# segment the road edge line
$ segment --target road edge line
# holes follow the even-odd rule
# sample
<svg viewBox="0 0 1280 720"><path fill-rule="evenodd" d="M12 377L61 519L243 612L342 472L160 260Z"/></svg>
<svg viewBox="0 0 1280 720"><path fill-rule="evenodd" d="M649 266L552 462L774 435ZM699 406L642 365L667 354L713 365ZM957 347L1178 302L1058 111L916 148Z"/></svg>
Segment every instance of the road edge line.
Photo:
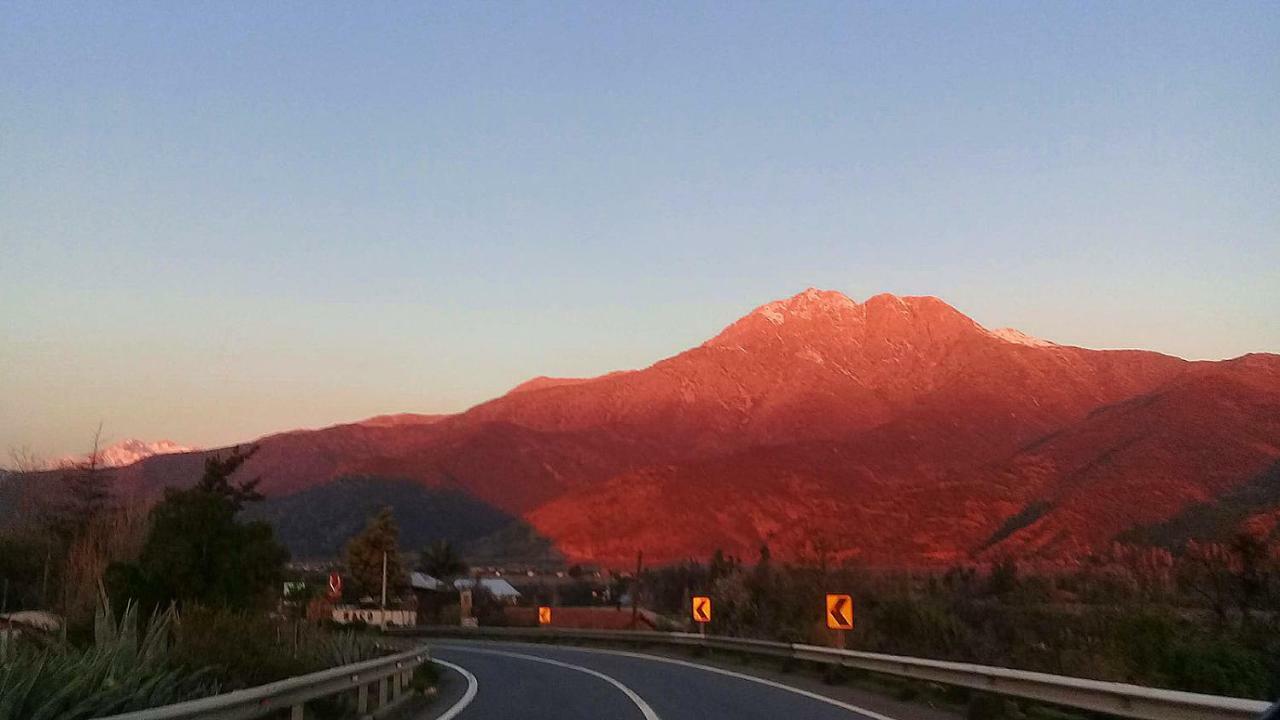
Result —
<svg viewBox="0 0 1280 720"><path fill-rule="evenodd" d="M436 716L433 720L451 720L463 711L474 699L478 692L478 681L474 674L463 667L447 661L431 658L431 662L452 670L462 675L467 683L467 689L462 697L452 706L440 715Z"/></svg>
<svg viewBox="0 0 1280 720"><path fill-rule="evenodd" d="M604 673L585 667L549 658L515 652L445 644L437 644L438 649L504 656L552 665L581 672L601 679L609 683L619 690L639 709L646 720L662 720L659 716L647 702L630 688L616 679Z"/></svg>
<svg viewBox="0 0 1280 720"><path fill-rule="evenodd" d="M558 649L589 653L615 655L649 660L684 666L750 681L794 693L862 715L871 720L899 720L889 716L826 696L765 678L716 667L679 659L630 651L562 645L553 645ZM512 642L507 644L536 647L549 647L544 644Z"/></svg>

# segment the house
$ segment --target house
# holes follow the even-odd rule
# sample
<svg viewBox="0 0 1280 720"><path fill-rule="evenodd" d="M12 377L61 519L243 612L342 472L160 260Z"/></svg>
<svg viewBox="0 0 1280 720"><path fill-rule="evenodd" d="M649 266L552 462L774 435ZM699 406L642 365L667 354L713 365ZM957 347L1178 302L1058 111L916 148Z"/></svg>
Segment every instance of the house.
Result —
<svg viewBox="0 0 1280 720"><path fill-rule="evenodd" d="M452 589L448 584L434 577L419 571L413 571L410 577L410 583L414 591L435 592L450 592Z"/></svg>
<svg viewBox="0 0 1280 720"><path fill-rule="evenodd" d="M504 578L480 578L479 581L481 590L486 592L499 601L505 604L514 604L522 597L521 593L517 590ZM477 580L468 578L461 578L454 581L454 586L458 591L474 589Z"/></svg>

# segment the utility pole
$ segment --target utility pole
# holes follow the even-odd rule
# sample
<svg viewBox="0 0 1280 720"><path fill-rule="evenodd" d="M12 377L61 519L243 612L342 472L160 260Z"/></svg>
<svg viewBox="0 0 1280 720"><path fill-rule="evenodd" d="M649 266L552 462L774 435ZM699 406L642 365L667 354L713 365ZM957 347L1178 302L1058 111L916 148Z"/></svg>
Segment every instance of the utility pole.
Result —
<svg viewBox="0 0 1280 720"><path fill-rule="evenodd" d="M387 553L384 549L382 556L382 574L381 597L381 626L384 631L386 628L386 612L387 590Z"/></svg>
<svg viewBox="0 0 1280 720"><path fill-rule="evenodd" d="M637 562L636 569L632 585L632 610L631 629L637 629L638 625L638 608L639 594L640 576L642 569L642 563L643 551L639 550L637 556Z"/></svg>

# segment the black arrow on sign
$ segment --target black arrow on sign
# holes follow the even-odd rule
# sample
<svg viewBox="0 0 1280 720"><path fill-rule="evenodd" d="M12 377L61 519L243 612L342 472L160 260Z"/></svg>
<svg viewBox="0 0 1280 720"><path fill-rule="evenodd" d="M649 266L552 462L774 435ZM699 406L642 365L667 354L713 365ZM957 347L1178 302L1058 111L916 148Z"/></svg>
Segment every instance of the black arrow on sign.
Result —
<svg viewBox="0 0 1280 720"><path fill-rule="evenodd" d="M696 615L698 620L709 620L707 613L707 601L704 599L699 601L695 607Z"/></svg>
<svg viewBox="0 0 1280 720"><path fill-rule="evenodd" d="M845 609L849 602L848 597L842 597L837 599L833 608L830 612L835 624L840 626L851 625L851 619L845 615Z"/></svg>

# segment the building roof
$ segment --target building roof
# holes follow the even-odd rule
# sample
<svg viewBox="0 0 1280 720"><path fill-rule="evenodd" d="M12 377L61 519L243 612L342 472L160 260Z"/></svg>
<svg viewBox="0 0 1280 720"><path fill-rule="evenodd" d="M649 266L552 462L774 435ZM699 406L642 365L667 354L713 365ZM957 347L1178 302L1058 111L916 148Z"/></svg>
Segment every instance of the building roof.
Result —
<svg viewBox="0 0 1280 720"><path fill-rule="evenodd" d="M422 572L415 571L411 573L411 586L416 590L439 591L444 591L448 589L447 584L434 577Z"/></svg>
<svg viewBox="0 0 1280 720"><path fill-rule="evenodd" d="M502 578L480 578L480 587L499 599L511 599L521 597L521 593L517 590L506 580ZM471 579L461 578L454 581L455 588L459 590L474 588L475 581Z"/></svg>

